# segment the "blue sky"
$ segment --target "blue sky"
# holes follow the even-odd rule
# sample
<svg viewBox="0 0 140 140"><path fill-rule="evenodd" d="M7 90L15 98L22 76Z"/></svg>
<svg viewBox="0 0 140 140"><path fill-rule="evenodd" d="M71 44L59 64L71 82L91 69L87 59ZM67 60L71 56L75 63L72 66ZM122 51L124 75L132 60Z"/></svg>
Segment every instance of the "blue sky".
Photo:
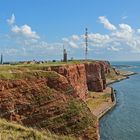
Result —
<svg viewBox="0 0 140 140"><path fill-rule="evenodd" d="M80 59L84 58L84 37L85 27L89 28L88 29L89 35L88 58L96 59L115 60L140 60L140 15L139 17L140 10L139 6L140 2L139 0L0 0L0 52L4 54L4 58L6 61L29 60L34 60L32 59L41 60L58 59L59 61L62 57L62 50L64 45L68 52L69 58L73 57L76 59Z"/></svg>

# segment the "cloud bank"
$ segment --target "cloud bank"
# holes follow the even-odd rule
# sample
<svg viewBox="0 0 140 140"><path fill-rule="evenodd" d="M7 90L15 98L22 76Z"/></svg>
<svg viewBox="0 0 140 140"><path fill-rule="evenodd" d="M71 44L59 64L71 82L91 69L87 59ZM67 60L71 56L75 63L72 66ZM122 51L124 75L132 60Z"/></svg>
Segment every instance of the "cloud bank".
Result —
<svg viewBox="0 0 140 140"><path fill-rule="evenodd" d="M43 39L42 38L31 26L26 24L22 25L17 25L15 21L16 21L16 17L13 13L12 15L8 20L7 18L7 22L10 28L10 34L8 34L6 39L11 43L8 47L4 47L3 51L7 54L8 53L12 52L11 55L24 55L27 57L32 57L33 55L38 56L38 55L46 57L45 56L47 55L50 59L53 58L53 55L57 56L61 59L62 55L63 44L71 54L76 56L78 54L84 54L85 44L84 42L85 38L84 34L78 35L80 34L74 34L68 37L66 36L61 39L60 38L60 42L56 42L48 43L48 41ZM90 32L88 35L88 51L97 54L102 54L107 55L109 51L111 53L115 52L117 54L125 52L133 54L139 54L140 52L140 28L136 29L133 28L129 25L125 23L121 23L117 25L111 23L109 19L108 18L104 16L99 16L101 17L98 17L99 22L98 23L102 24L104 26L105 30L108 30L108 33L94 33Z"/></svg>
<svg viewBox="0 0 140 140"><path fill-rule="evenodd" d="M92 49L98 50L98 52L101 51L113 51L117 52L122 51L126 51L130 53L140 53L140 29L134 29L129 25L125 23L122 23L116 26L109 21L105 16L101 16L98 18L100 21L100 23L104 25L104 28L110 31L108 34L94 33L89 33L88 36L88 44L89 50ZM75 40L75 38L73 38L73 34L71 37L65 39L69 46L73 47L72 48L78 44L83 44L80 42L84 41L84 34L82 35L74 35L79 40ZM74 48L79 48L83 45L77 45L79 46ZM73 45L74 44L76 45Z"/></svg>

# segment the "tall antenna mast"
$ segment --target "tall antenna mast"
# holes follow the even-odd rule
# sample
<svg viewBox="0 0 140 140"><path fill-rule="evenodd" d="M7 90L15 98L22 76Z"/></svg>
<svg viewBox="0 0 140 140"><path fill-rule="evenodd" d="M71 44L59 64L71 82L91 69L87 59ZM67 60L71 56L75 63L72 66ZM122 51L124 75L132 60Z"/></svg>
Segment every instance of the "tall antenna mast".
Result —
<svg viewBox="0 0 140 140"><path fill-rule="evenodd" d="M87 60L88 48L88 28L85 28L85 47L86 45L85 52L85 60Z"/></svg>

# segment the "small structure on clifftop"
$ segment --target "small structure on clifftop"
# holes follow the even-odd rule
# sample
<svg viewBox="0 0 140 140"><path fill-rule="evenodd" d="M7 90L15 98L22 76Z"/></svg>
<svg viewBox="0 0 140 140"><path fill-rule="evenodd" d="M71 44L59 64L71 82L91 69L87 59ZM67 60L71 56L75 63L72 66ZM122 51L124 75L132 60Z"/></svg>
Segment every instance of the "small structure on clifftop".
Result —
<svg viewBox="0 0 140 140"><path fill-rule="evenodd" d="M63 49L63 62L67 62L67 53L66 49Z"/></svg>

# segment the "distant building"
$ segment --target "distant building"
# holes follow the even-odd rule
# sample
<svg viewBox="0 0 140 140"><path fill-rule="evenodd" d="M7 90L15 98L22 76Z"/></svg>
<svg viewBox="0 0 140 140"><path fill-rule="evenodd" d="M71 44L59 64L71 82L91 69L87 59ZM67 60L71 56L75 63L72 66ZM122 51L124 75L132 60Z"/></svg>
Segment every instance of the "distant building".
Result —
<svg viewBox="0 0 140 140"><path fill-rule="evenodd" d="M3 54L1 54L1 57L0 64L3 64Z"/></svg>
<svg viewBox="0 0 140 140"><path fill-rule="evenodd" d="M63 62L67 62L67 52L65 48L63 51Z"/></svg>

